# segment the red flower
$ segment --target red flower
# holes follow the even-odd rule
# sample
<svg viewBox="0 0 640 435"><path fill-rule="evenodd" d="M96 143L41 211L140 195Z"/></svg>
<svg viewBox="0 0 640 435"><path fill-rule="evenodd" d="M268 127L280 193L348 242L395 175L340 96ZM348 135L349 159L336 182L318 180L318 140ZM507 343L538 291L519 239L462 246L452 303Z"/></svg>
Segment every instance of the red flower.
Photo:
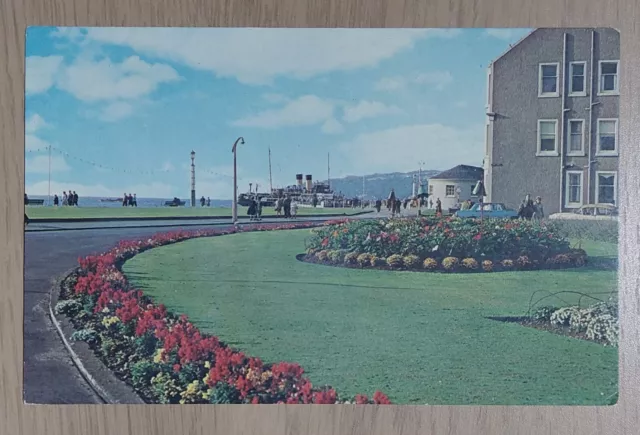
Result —
<svg viewBox="0 0 640 435"><path fill-rule="evenodd" d="M355 403L358 404L368 404L369 402L369 400L367 396L365 395L359 394L355 396Z"/></svg>
<svg viewBox="0 0 640 435"><path fill-rule="evenodd" d="M477 240L476 241L481 239L482 236L481 233L476 234L473 238L473 240Z"/></svg>
<svg viewBox="0 0 640 435"><path fill-rule="evenodd" d="M260 402L259 398L258 396L254 396L251 401L252 404L259 404Z"/></svg>
<svg viewBox="0 0 640 435"><path fill-rule="evenodd" d="M322 240L321 245L324 247L328 246L329 242L329 239L326 237Z"/></svg>
<svg viewBox="0 0 640 435"><path fill-rule="evenodd" d="M173 366L173 370L176 374L177 373L180 371L181 367L179 364L174 364Z"/></svg>
<svg viewBox="0 0 640 435"><path fill-rule="evenodd" d="M385 405L391 404L391 402L387 396L383 393L379 391L376 391L373 397L374 404Z"/></svg>

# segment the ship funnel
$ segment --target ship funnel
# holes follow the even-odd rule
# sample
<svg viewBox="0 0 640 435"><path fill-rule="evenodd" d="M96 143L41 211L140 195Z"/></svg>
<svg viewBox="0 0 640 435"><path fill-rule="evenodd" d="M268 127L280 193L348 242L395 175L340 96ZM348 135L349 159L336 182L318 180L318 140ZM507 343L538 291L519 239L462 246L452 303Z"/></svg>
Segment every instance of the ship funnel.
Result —
<svg viewBox="0 0 640 435"><path fill-rule="evenodd" d="M303 186L303 174L296 174L296 184L299 186Z"/></svg>
<svg viewBox="0 0 640 435"><path fill-rule="evenodd" d="M306 188L308 192L311 192L312 190L312 175L306 175Z"/></svg>

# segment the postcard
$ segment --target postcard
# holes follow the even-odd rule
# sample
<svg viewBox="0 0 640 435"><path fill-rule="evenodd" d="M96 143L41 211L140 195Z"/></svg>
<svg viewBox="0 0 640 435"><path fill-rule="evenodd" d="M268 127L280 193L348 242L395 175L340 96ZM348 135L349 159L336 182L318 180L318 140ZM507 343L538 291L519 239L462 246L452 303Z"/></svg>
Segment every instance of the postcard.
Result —
<svg viewBox="0 0 640 435"><path fill-rule="evenodd" d="M87 28L30 27L26 36L25 154L24 401L37 404L144 403L148 404L613 405L618 398L618 251L620 35L609 28L468 29Z"/></svg>

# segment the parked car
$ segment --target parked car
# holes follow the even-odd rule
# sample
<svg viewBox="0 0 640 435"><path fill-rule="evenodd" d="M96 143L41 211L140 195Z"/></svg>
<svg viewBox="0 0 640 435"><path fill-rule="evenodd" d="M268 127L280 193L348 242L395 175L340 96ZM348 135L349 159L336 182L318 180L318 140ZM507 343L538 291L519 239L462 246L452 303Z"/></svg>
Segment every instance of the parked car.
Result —
<svg viewBox="0 0 640 435"><path fill-rule="evenodd" d="M518 214L515 210L507 208L503 203L476 203L468 210L460 210L456 212L454 216L461 218L502 218L513 219L518 218Z"/></svg>
<svg viewBox="0 0 640 435"><path fill-rule="evenodd" d="M577 220L617 220L618 216L618 208L611 204L589 204L581 206L572 212L555 213L549 216L550 219L556 220L560 219Z"/></svg>

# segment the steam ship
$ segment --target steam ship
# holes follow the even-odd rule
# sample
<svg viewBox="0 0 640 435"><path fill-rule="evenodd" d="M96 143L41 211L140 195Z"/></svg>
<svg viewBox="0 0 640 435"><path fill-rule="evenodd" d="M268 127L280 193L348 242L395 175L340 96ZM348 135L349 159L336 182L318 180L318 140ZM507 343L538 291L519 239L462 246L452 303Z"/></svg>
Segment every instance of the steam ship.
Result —
<svg viewBox="0 0 640 435"><path fill-rule="evenodd" d="M347 200L343 195L335 193L330 187L329 182L314 182L312 175L296 174L296 183L282 188L272 188L270 192L253 192L250 185L249 192L238 195L238 204L242 206L250 206L252 199L258 199L262 202L263 206L275 206L277 199L288 196L302 206L333 207L343 207Z"/></svg>

